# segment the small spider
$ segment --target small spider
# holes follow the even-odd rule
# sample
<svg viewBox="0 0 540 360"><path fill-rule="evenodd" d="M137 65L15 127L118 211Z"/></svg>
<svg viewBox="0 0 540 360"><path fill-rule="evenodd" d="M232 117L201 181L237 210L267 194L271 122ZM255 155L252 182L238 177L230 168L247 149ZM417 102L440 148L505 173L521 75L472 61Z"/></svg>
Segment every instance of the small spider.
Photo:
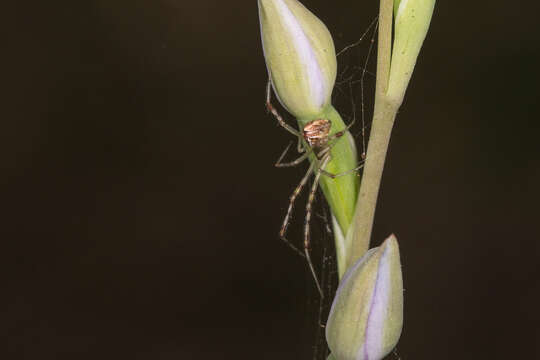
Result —
<svg viewBox="0 0 540 360"><path fill-rule="evenodd" d="M298 151L303 154L297 159L293 161L285 163L281 162L289 149L291 144L286 148L277 161L275 167L291 167L299 164L306 159L313 153L316 159L311 163L306 173L290 197L288 209L279 233L281 239L301 256L306 258L309 267L312 274L321 297L324 297L322 289L317 277L310 255L310 222L312 211L312 206L321 174L327 176L333 179L337 177L349 174L360 169L363 165L342 173L334 174L326 171L325 168L332 158L330 151L335 143L333 140L338 139L343 136L354 123L354 119L346 128L331 135L330 132L332 124L330 120L326 119L318 119L310 121L303 128L301 133L286 123L271 103L271 83L269 79L267 86L266 93L266 105L267 109L277 120L279 124L289 132L298 138ZM310 191L306 208L306 213L304 225L304 231L303 252L287 240L285 236L295 201L297 197L305 185L312 174L314 174L314 180Z"/></svg>

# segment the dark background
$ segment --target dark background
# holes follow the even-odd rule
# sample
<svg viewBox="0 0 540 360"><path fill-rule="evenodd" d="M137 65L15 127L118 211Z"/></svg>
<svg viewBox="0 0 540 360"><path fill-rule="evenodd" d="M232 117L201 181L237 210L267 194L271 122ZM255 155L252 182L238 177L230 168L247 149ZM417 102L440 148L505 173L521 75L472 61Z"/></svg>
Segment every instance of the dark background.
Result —
<svg viewBox="0 0 540 360"><path fill-rule="evenodd" d="M311 359L310 300L312 283L304 263L280 242L277 235L289 195L305 169L276 170L272 165L290 138L265 111L263 104L266 73L262 55L256 1L94 1L22 2L3 11L6 39L3 43L3 95L0 150L1 251L4 263L0 317L0 338L7 340L0 350L3 359ZM538 185L540 178L538 155L538 99L540 48L538 41L538 5L504 1L458 3L439 0L425 44L397 121L386 167L373 238L375 246L391 233L396 233L400 242L405 284L405 326L398 348L401 359L497 359L538 358ZM377 14L377 1L302 1L328 25L339 49L355 41ZM289 232L291 238L301 238L301 205Z"/></svg>

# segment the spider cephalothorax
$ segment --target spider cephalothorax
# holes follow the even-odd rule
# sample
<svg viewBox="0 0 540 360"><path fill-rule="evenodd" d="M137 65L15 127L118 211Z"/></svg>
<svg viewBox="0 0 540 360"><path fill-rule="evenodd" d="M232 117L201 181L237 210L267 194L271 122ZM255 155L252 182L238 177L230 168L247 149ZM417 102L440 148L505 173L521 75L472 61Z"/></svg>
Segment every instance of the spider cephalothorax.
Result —
<svg viewBox="0 0 540 360"><path fill-rule="evenodd" d="M312 148L317 149L322 148L327 143L329 134L331 127L331 121L324 119L318 119L309 122L304 126L303 131L303 136L304 138Z"/></svg>

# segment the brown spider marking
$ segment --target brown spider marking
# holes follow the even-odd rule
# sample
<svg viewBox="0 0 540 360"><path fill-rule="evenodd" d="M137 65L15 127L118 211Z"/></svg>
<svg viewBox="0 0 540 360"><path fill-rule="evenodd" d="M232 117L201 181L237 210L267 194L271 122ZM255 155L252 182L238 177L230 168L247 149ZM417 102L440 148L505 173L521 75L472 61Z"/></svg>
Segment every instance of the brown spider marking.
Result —
<svg viewBox="0 0 540 360"><path fill-rule="evenodd" d="M315 149L319 149L326 145L328 140L329 133L331 128L331 121L324 119L318 119L309 122L304 126L303 131L303 136L310 146Z"/></svg>

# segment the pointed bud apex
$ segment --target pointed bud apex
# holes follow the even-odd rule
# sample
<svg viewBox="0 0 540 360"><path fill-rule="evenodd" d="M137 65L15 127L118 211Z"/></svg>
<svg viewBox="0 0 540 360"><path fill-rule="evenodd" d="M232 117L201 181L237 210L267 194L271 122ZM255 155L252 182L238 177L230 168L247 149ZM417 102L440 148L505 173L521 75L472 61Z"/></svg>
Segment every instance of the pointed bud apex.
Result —
<svg viewBox="0 0 540 360"><path fill-rule="evenodd" d="M283 106L292 114L298 118L305 118L318 115L330 102L331 95L335 80L337 68L335 51L332 38L326 26L297 0L258 0L262 43L268 71L274 90Z"/></svg>
<svg viewBox="0 0 540 360"><path fill-rule="evenodd" d="M388 91L388 95L396 99L402 100L406 89L415 66L417 58L429 28L430 23L435 4L435 0L394 0L395 26L395 33L393 47Z"/></svg>
<svg viewBox="0 0 540 360"><path fill-rule="evenodd" d="M329 347L336 360L380 360L392 350L398 342L401 332L403 320L403 293L401 267L398 244L396 238L392 235L379 247L370 250L355 264L350 268L342 279L333 302L326 328L326 335Z"/></svg>

